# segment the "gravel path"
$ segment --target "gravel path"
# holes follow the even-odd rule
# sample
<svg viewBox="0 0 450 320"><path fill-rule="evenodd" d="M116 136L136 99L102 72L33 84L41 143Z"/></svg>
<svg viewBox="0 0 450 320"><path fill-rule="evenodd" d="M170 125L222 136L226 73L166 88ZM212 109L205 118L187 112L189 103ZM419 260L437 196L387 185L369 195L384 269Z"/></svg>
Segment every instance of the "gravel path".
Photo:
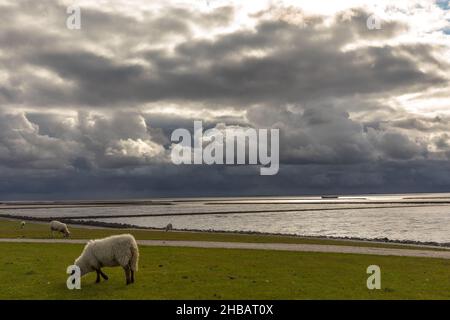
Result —
<svg viewBox="0 0 450 320"><path fill-rule="evenodd" d="M340 253L393 256L422 257L427 258L433 258L450 259L450 250L442 251L420 250L381 248L349 246L327 245L303 244L267 243L251 243L229 242L188 241L174 241L152 240L137 240L138 244L142 246L159 246L182 247L208 248L243 249L266 250L286 251L309 252ZM87 242L87 240L79 239L14 239L0 238L0 243L4 242L25 243L65 243L82 244Z"/></svg>

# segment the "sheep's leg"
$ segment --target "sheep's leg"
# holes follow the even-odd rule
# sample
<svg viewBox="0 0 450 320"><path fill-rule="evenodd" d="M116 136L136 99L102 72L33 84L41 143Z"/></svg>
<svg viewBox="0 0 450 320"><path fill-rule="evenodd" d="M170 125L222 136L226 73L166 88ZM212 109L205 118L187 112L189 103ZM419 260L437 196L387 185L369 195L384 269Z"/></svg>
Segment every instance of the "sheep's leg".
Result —
<svg viewBox="0 0 450 320"><path fill-rule="evenodd" d="M104 274L100 268L98 271L101 276L102 276L104 280L108 280L109 279L107 275L105 273Z"/></svg>
<svg viewBox="0 0 450 320"><path fill-rule="evenodd" d="M131 282L130 275L130 271L131 271L129 266L128 265L124 267L126 279L126 285L129 285Z"/></svg>
<svg viewBox="0 0 450 320"><path fill-rule="evenodd" d="M131 265L131 260L128 265L128 267L130 271L130 277L131 283L134 283L134 273L133 269Z"/></svg>
<svg viewBox="0 0 450 320"><path fill-rule="evenodd" d="M94 283L99 283L101 279L100 278L100 271L98 270L96 270L97 277L96 278L96 282Z"/></svg>

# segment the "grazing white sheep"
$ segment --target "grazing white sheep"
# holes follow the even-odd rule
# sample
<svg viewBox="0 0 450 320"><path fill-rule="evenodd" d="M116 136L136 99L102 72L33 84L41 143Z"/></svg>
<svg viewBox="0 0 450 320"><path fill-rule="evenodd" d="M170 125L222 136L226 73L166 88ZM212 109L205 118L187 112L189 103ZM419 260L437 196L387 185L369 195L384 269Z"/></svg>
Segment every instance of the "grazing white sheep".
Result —
<svg viewBox="0 0 450 320"><path fill-rule="evenodd" d="M167 232L173 229L173 227L171 223L170 223L165 227L165 231Z"/></svg>
<svg viewBox="0 0 450 320"><path fill-rule="evenodd" d="M138 269L139 250L135 238L129 234L124 234L122 235L116 235L97 240L90 240L86 245L81 255L75 260L75 264L80 268L81 276L94 271L97 273L96 283L100 283L100 274L106 281L109 278L101 270L102 267L111 267L122 266L125 272L126 284L134 283L134 274Z"/></svg>
<svg viewBox="0 0 450 320"><path fill-rule="evenodd" d="M25 227L26 223L25 221L21 221L21 229L23 229Z"/></svg>
<svg viewBox="0 0 450 320"><path fill-rule="evenodd" d="M51 221L50 224L50 228L53 238L53 232L56 231L61 233L65 236L63 237L69 237L70 235L70 233L66 224L63 223L58 221Z"/></svg>

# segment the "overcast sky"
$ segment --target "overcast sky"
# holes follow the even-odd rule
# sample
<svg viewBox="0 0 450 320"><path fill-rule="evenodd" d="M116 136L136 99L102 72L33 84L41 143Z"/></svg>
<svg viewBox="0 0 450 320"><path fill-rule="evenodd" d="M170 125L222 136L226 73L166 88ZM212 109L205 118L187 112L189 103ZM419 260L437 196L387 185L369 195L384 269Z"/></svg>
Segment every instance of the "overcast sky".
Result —
<svg viewBox="0 0 450 320"><path fill-rule="evenodd" d="M163 196L276 195L429 192L450 192L450 13L448 1L411 0L407 1L338 1L126 0L96 1L0 0L0 200L158 197ZM278 128L280 132L280 172L274 176L259 176L259 166L176 166L170 162L170 133L177 128L193 129L193 120L202 120L207 128ZM71 30L66 27L67 6L73 4L81 7L81 30ZM382 28L368 29L368 17L376 17Z"/></svg>

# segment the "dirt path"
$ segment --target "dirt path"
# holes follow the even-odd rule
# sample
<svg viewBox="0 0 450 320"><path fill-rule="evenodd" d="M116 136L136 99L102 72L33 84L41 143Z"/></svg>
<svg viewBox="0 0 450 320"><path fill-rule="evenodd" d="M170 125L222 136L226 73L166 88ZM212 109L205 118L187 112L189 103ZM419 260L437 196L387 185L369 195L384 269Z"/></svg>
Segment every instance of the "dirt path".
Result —
<svg viewBox="0 0 450 320"><path fill-rule="evenodd" d="M182 247L205 248L245 249L286 251L309 252L340 253L393 256L422 257L427 258L433 258L450 259L450 250L446 251L416 250L405 249L383 248L349 246L327 245L303 244L266 243L250 243L228 242L189 241L175 241L153 240L137 240L138 244L142 246L159 246ZM14 239L0 238L0 243L10 242L19 243L67 243L82 244L88 241L84 239Z"/></svg>

